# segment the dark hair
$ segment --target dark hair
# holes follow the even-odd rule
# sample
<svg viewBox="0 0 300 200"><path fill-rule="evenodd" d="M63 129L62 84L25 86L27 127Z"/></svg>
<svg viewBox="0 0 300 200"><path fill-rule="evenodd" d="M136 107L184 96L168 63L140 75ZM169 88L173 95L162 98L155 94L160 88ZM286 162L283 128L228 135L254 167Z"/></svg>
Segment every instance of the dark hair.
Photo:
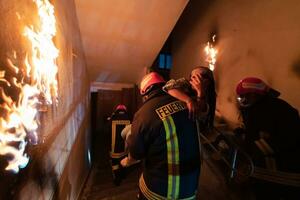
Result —
<svg viewBox="0 0 300 200"><path fill-rule="evenodd" d="M198 68L202 70L201 73L201 82L205 83L203 84L202 85L202 91L204 92L205 96L205 100L206 102L209 106L209 111L208 115L207 120L205 123L204 131L208 131L214 128L214 121L216 105L216 99L215 82L214 78L213 73L209 68L203 66L199 66L193 69L198 69Z"/></svg>

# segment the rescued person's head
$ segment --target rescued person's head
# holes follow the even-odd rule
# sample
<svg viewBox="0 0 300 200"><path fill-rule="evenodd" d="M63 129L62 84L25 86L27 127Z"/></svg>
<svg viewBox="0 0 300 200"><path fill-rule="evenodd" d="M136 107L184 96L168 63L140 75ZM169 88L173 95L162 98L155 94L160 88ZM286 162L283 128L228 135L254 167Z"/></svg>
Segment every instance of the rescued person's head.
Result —
<svg viewBox="0 0 300 200"><path fill-rule="evenodd" d="M215 82L212 70L211 71L208 67L202 66L196 66L192 71L190 75L190 82L196 81L196 83L198 79L200 80L201 98L203 98L208 106L209 106L208 120L207 124L207 128L209 129L213 128L214 119L215 113L216 101Z"/></svg>

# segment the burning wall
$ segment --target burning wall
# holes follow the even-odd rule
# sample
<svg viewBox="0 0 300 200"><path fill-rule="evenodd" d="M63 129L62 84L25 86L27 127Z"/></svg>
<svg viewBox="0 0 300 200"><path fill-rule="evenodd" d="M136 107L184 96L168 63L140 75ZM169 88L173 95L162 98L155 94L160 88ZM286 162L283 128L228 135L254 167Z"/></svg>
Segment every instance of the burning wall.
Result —
<svg viewBox="0 0 300 200"><path fill-rule="evenodd" d="M299 56L300 28L299 13L300 5L297 0L289 0L285 1L277 0L244 1L239 0L227 1L223 0L209 1L203 1L191 0L185 10L174 30L174 41L173 45L174 65L171 75L174 78L183 76L187 77L192 68L197 65L207 65L205 54L203 50L208 41L210 41L213 34L217 35L215 46L218 50L217 60L214 73L216 78L218 98L217 103L218 113L234 126L237 121L237 112L235 106L235 96L234 92L237 82L245 76L256 76L264 80L273 87L281 92L281 97L300 111L300 92L299 88L300 82L299 66L300 54Z"/></svg>
<svg viewBox="0 0 300 200"><path fill-rule="evenodd" d="M0 147L1 155L1 175L7 178L1 180L1 186L5 186L0 195L12 195L17 196L21 199L49 199L53 197L55 188L60 185L56 196L66 195L72 198L77 196L83 181L78 178L86 175L89 167L88 158L88 138L89 128L88 124L89 104L88 81L75 10L74 1L23 0L0 1L0 14L1 18L0 27L0 56L1 116L1 143ZM2 169L14 159L21 161L25 164L15 164L4 173ZM44 78L39 82L38 77L42 76L56 79L51 82ZM51 18L51 6L51 2L54 6L55 17ZM28 119L34 119L32 127L26 124ZM17 151L20 153L12 156L13 151ZM6 139L13 136L17 138L12 140ZM53 19L57 21L53 26ZM19 171L19 167L26 167ZM41 11L46 8L46 13ZM44 24L42 18L46 18ZM48 29L52 27L58 30ZM47 58L52 57L47 62ZM45 4L48 8L43 7Z"/></svg>

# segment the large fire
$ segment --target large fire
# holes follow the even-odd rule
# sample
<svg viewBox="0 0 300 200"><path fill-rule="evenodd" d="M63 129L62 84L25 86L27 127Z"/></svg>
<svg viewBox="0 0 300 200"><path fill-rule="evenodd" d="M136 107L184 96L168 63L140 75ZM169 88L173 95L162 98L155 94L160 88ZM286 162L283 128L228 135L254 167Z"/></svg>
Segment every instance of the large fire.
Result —
<svg viewBox="0 0 300 200"><path fill-rule="evenodd" d="M29 163L29 158L25 152L25 148L28 141L34 144L38 141L37 131L39 123L38 120L38 108L43 104L49 105L53 103L53 99L57 104L57 73L58 69L56 63L59 52L52 41L56 33L56 23L54 13L54 8L48 0L33 0L37 7L40 24L36 26L30 25L26 26L24 30L24 35L31 45L31 51L27 52L27 55L24 61L25 70L20 70L19 66L16 66L11 58L7 58L7 66L17 75L9 80L5 78L6 71L0 71L0 81L8 86L8 88L12 86L20 91L18 101L14 101L9 95L7 95L4 89L0 87L0 97L3 102L0 107L5 113L0 119L0 154L6 157L8 161L8 165L5 169L18 173L19 169L24 167ZM17 13L18 20L23 17ZM18 59L14 53L13 59Z"/></svg>
<svg viewBox="0 0 300 200"><path fill-rule="evenodd" d="M206 54L206 61L208 62L209 66L209 68L213 71L215 68L216 59L218 51L214 48L213 44L211 44L215 42L215 38L216 36L215 34L212 38L212 43L210 43L209 41L207 44L204 50Z"/></svg>

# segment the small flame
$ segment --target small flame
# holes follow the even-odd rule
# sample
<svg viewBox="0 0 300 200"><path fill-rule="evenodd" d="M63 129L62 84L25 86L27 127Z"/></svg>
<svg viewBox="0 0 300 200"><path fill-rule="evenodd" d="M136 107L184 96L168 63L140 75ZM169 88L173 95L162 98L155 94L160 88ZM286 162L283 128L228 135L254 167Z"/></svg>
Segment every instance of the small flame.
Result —
<svg viewBox="0 0 300 200"><path fill-rule="evenodd" d="M209 65L209 69L211 69L213 71L215 68L216 59L218 51L214 48L213 44L212 44L209 42L208 42L204 50L206 54L206 63L207 61ZM212 41L215 42L215 38L216 36L215 34L212 38Z"/></svg>
<svg viewBox="0 0 300 200"><path fill-rule="evenodd" d="M0 81L6 84L8 88L12 87L16 87L20 92L17 103L5 93L4 89L0 87L0 97L3 101L0 108L4 115L0 117L0 155L5 155L8 159L8 166L5 168L18 174L19 168L25 168L29 161L29 158L24 151L28 141L36 145L37 140L38 118L38 106L44 103L48 105L52 104L52 99L57 105L57 73L58 69L56 63L59 52L52 41L56 33L54 7L50 4L48 0L32 0L37 5L40 22L39 29L32 26L25 26L24 34L31 44L31 51L27 53L24 63L26 68L24 73L11 59L7 58L7 67L17 75L23 75L22 79L17 79L18 76L8 80L5 77L5 71L0 71ZM17 54L13 51L13 60L17 59ZM18 20L22 18L20 14L16 13ZM24 79L30 79L30 83L25 82Z"/></svg>

